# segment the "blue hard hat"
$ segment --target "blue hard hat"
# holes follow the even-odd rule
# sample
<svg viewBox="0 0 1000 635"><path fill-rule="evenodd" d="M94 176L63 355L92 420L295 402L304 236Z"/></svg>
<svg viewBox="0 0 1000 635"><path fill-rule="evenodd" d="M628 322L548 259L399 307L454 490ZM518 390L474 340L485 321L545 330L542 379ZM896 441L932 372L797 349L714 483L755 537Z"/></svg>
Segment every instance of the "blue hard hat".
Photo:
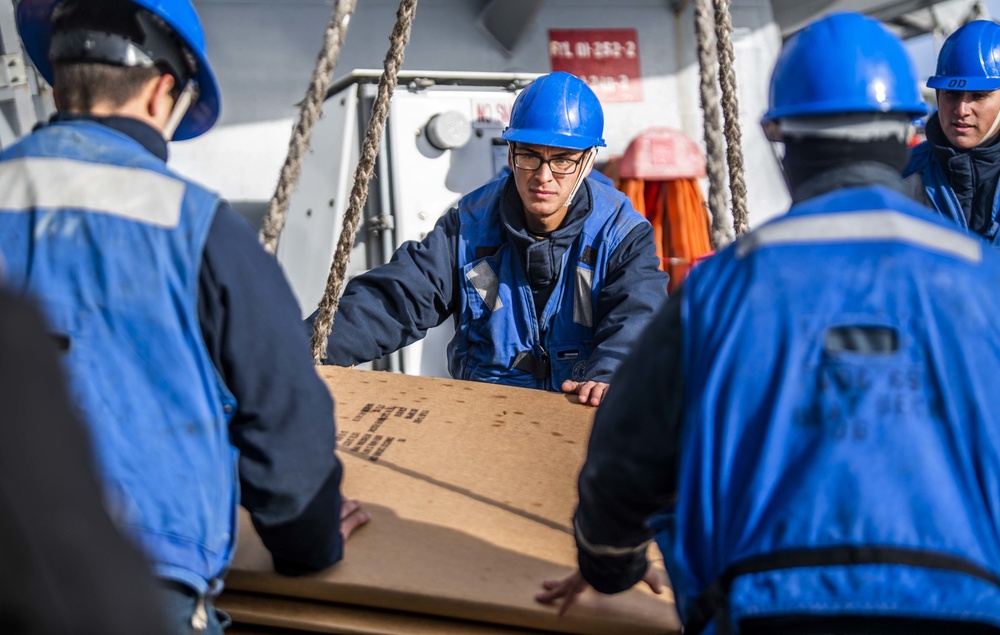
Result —
<svg viewBox="0 0 1000 635"><path fill-rule="evenodd" d="M159 17L168 25L194 58L196 67L193 79L197 83L198 95L184 116L172 139L181 140L193 138L209 130L218 119L220 110L220 93L217 81L207 58L204 32L199 18L190 0L130 0L131 3ZM52 12L66 0L21 0L17 7L17 25L26 50L38 71L47 82L53 83L53 66L49 57L52 40Z"/></svg>
<svg viewBox="0 0 1000 635"><path fill-rule="evenodd" d="M855 113L897 113L914 116L926 114L927 109L918 91L915 70L902 42L876 20L857 13L844 12L832 14L812 23L791 37L784 46L772 74L769 93L769 108L763 119L764 124L783 118L826 116Z"/></svg>
<svg viewBox="0 0 1000 635"><path fill-rule="evenodd" d="M943 45L938 57L936 72L927 82L927 87L937 89L972 91L991 91L1000 88L1000 25L988 20L977 20L963 26L950 35Z"/></svg>
<svg viewBox="0 0 1000 635"><path fill-rule="evenodd" d="M509 126L502 132L502 138L508 141L563 148L585 150L593 147L606 145L602 137L604 124L603 110L597 97L587 84L573 75L563 72L554 72L536 79L519 94L513 105Z"/></svg>

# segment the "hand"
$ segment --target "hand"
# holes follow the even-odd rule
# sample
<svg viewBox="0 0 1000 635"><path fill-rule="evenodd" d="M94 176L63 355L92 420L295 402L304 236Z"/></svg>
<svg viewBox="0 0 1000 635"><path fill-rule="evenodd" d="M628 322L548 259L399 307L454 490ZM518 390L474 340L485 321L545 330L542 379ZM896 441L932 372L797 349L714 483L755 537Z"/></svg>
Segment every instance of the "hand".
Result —
<svg viewBox="0 0 1000 635"><path fill-rule="evenodd" d="M607 383L593 381L579 382L569 380L565 380L560 388L566 393L578 393L580 404L589 404L596 407L600 404L609 386Z"/></svg>
<svg viewBox="0 0 1000 635"><path fill-rule="evenodd" d="M564 616L569 609L573 605L580 594L590 586L578 570L562 580L545 580L542 584L546 591L537 593L534 598L541 603L550 603L563 597L563 600L558 611L559 616ZM642 579L654 593L661 594L663 590L663 584L658 573L649 567Z"/></svg>
<svg viewBox="0 0 1000 635"><path fill-rule="evenodd" d="M561 580L546 580L541 584L547 591L536 593L535 598L540 603L550 603L559 599L563 599L558 612L559 616L564 616L568 610L575 602L580 593L587 589L590 585L584 580L580 571L576 569L574 573Z"/></svg>
<svg viewBox="0 0 1000 635"><path fill-rule="evenodd" d="M340 531L345 542L354 531L354 530L370 521L372 515L363 509L362 504L359 500L342 500Z"/></svg>

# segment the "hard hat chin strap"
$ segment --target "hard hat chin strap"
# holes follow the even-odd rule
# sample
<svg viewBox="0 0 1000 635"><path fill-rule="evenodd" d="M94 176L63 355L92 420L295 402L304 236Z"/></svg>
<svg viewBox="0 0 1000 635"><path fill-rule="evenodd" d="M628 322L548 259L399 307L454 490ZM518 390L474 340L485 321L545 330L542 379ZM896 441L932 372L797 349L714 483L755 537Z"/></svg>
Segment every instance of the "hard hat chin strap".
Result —
<svg viewBox="0 0 1000 635"><path fill-rule="evenodd" d="M162 132L164 140L171 141L178 126L189 109L197 94L197 87L194 81L188 81L175 102L168 120Z"/></svg>
<svg viewBox="0 0 1000 635"><path fill-rule="evenodd" d="M581 165L581 169L578 171L576 181L573 188L563 206L569 208L583 182L586 175L592 167L596 159L597 152L596 148L590 148Z"/></svg>
<svg viewBox="0 0 1000 635"><path fill-rule="evenodd" d="M977 146L981 146L987 142L994 137L1000 127L1000 113L998 113L993 122L991 126L980 142Z"/></svg>

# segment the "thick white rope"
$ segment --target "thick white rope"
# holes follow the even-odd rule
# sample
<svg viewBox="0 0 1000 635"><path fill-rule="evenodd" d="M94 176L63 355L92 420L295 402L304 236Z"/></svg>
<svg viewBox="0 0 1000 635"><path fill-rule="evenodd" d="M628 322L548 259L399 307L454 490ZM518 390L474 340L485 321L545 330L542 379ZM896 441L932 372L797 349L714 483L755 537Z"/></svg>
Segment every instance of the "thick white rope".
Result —
<svg viewBox="0 0 1000 635"><path fill-rule="evenodd" d="M704 137L706 149L706 166L709 179L709 189L708 204L712 219L712 230L711 235L713 248L719 249L733 240L733 232L728 216L725 192L725 161L723 147L723 132L720 124L721 116L721 105L716 79L717 51L713 44L715 39L713 13L710 4L713 0L695 0L694 5L695 24L700 75L700 96L704 119Z"/></svg>
<svg viewBox="0 0 1000 635"><path fill-rule="evenodd" d="M730 10L730 0L714 0L715 14L715 27L719 66L719 75L722 97L730 188L732 199L732 212L734 229L737 236L741 235L749 229L747 205L747 193L741 131L739 117L739 108L735 69L735 59L732 41L732 24Z"/></svg>
<svg viewBox="0 0 1000 635"><path fill-rule="evenodd" d="M404 49L408 42L418 0L402 0L397 13L397 20L390 39L390 47L384 61L384 71L380 78L372 114L367 127L359 163L356 169L348 207L330 271L324 296L319 306L319 314L315 322L311 345L314 362L318 364L326 356L327 342L339 300L344 277L360 220L361 210L365 202L388 113L390 99L397 84L398 74L403 61Z"/></svg>
<svg viewBox="0 0 1000 635"><path fill-rule="evenodd" d="M302 162L309 148L314 125L321 115L324 102L347 30L350 18L356 7L356 0L338 0L325 34L322 48L317 58L317 62L291 138L289 150L274 194L270 201L259 236L260 242L269 253L275 254L277 243L284 226L291 195L298 183Z"/></svg>

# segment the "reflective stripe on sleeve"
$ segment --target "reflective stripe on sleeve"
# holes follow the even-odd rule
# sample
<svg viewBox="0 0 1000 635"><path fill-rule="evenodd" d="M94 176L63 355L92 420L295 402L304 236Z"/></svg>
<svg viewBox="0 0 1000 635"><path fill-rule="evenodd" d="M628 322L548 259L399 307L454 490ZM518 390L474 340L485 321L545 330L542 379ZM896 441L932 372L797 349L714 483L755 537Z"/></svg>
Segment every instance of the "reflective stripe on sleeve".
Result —
<svg viewBox="0 0 1000 635"><path fill-rule="evenodd" d="M619 547L604 545L597 545L590 542L584 537L577 520L574 518L574 533L579 546L592 555L618 557L632 555L645 552L651 540L647 540L640 544L634 547Z"/></svg>

